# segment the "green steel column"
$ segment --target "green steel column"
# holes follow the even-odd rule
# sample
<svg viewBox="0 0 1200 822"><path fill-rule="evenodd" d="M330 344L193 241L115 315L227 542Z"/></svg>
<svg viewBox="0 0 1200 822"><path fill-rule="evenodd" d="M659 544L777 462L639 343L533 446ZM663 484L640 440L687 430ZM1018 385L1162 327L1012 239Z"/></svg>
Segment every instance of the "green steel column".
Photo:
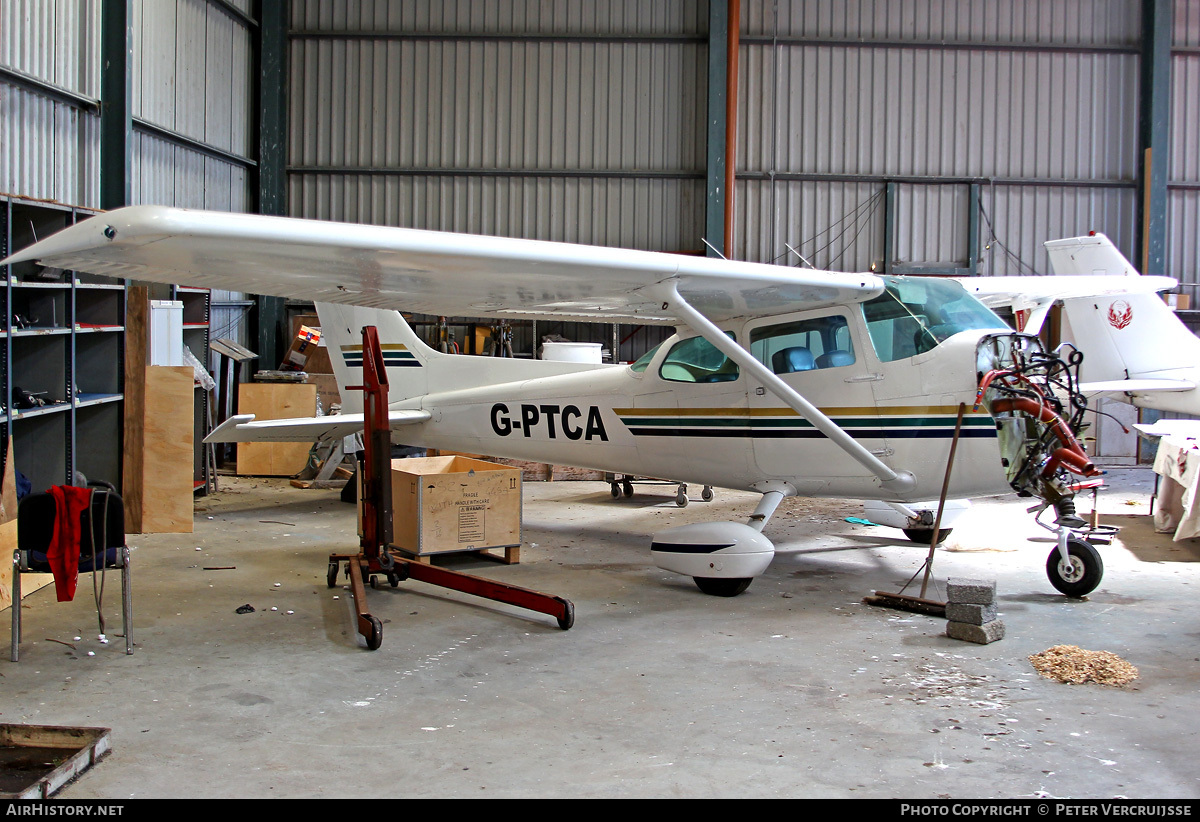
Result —
<svg viewBox="0 0 1200 822"><path fill-rule="evenodd" d="M895 260L895 237L897 184L890 181L885 184L884 217L884 250L883 273L890 274Z"/></svg>
<svg viewBox="0 0 1200 822"><path fill-rule="evenodd" d="M967 246L968 260L967 265L970 275L977 275L980 255L980 206L981 188L979 184L974 183L969 185L968 208L968 241Z"/></svg>
<svg viewBox="0 0 1200 822"><path fill-rule="evenodd" d="M1142 0L1142 41L1140 75L1139 158L1141 163L1138 238L1137 255L1143 274L1166 274L1166 226L1169 128L1170 76L1173 0Z"/></svg>
<svg viewBox="0 0 1200 822"><path fill-rule="evenodd" d="M285 0L260 0L259 8L258 75L258 211L263 214L287 215L287 108L286 85L288 6ZM279 363L280 353L288 343L287 337L285 301L281 298L258 296L256 300L255 322L257 334L258 369L274 369Z"/></svg>
<svg viewBox="0 0 1200 822"><path fill-rule="evenodd" d="M103 0L101 40L100 179L100 207L104 209L118 208L132 203L132 88L131 69L132 63L131 0Z"/></svg>
<svg viewBox="0 0 1200 822"><path fill-rule="evenodd" d="M708 87L706 132L707 140L705 228L705 239L712 246L706 249L707 256L726 255L728 251L724 247L724 227L726 200L725 183L726 133L727 38L728 34L728 9L726 0L709 0L708 62L707 83Z"/></svg>

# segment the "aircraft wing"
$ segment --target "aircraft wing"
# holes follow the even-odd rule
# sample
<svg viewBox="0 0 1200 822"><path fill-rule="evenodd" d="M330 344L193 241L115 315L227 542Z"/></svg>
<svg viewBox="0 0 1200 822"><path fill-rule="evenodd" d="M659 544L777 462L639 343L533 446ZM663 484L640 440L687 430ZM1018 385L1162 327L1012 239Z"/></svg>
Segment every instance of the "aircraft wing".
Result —
<svg viewBox="0 0 1200 822"><path fill-rule="evenodd" d="M871 274L848 274L665 253L396 228L150 206L135 206L104 213L68 228L17 253L4 262L36 261L48 266L145 281L171 283L447 316L536 317L558 316L595 321L675 324L677 317L665 309L655 287L670 280L684 299L711 319L811 308L870 299L883 291L883 280Z"/></svg>
<svg viewBox="0 0 1200 822"><path fill-rule="evenodd" d="M313 442L340 438L363 431L365 422L363 413L314 417L267 420L256 420L253 414L234 415L211 432L205 439L205 443L230 442ZM393 428L403 425L421 423L431 418L430 412L419 410L390 410L389 415L389 425Z"/></svg>

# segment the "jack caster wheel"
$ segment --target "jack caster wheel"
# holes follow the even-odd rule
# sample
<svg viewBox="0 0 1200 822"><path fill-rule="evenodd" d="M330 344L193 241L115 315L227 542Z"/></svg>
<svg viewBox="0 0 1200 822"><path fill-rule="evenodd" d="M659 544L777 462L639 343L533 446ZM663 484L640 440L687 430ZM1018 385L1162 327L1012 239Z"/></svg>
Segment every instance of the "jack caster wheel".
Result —
<svg viewBox="0 0 1200 822"><path fill-rule="evenodd" d="M705 486L702 491L701 496L702 501L709 502L713 500L714 496L713 490L711 486Z"/></svg>
<svg viewBox="0 0 1200 822"><path fill-rule="evenodd" d="M330 561L327 572L327 587L331 588L335 588L339 567L339 563L336 561Z"/></svg>
<svg viewBox="0 0 1200 822"><path fill-rule="evenodd" d="M680 485L675 500L677 507L686 507L689 503L689 499L687 495L686 485Z"/></svg>
<svg viewBox="0 0 1200 822"><path fill-rule="evenodd" d="M623 494L626 498L630 498L634 495L634 490L633 483L627 479L623 484L622 489Z"/></svg>
<svg viewBox="0 0 1200 822"><path fill-rule="evenodd" d="M695 583L702 592L709 595L727 597L737 596L746 590L752 582L752 578L717 578L693 577Z"/></svg>
<svg viewBox="0 0 1200 822"><path fill-rule="evenodd" d="M622 491L620 484L616 482L612 482L610 487L611 495L614 499L620 498Z"/></svg>
<svg viewBox="0 0 1200 822"><path fill-rule="evenodd" d="M933 533L933 529L908 528L904 528L903 532L908 539L913 542L925 545L929 545L932 539ZM951 528L939 529L939 544L945 541L952 532Z"/></svg>
<svg viewBox="0 0 1200 822"><path fill-rule="evenodd" d="M378 618L368 615L367 618L369 620L371 627L370 635L366 638L367 649L371 650L376 650L381 646L382 640L382 624Z"/></svg>
<svg viewBox="0 0 1200 822"><path fill-rule="evenodd" d="M566 607L564 616L557 620L560 629L564 630L568 630L573 626L575 614L573 603L568 600L563 600Z"/></svg>
<svg viewBox="0 0 1200 822"><path fill-rule="evenodd" d="M369 584L372 589L379 589L378 576L373 574L369 576Z"/></svg>
<svg viewBox="0 0 1200 822"><path fill-rule="evenodd" d="M1067 544L1068 550L1068 561L1063 561L1057 546L1052 550L1047 560L1047 575L1052 585L1060 592L1069 597L1083 597L1097 588L1103 576L1103 562L1097 549L1089 543L1077 537L1070 537Z"/></svg>

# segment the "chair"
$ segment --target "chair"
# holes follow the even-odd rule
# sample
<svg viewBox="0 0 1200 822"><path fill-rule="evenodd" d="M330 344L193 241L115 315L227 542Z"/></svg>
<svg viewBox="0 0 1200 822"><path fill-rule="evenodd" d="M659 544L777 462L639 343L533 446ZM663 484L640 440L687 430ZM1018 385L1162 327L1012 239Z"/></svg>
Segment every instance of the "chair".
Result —
<svg viewBox="0 0 1200 822"><path fill-rule="evenodd" d="M815 366L815 360L809 348L802 346L795 346L782 349L774 354L772 358L772 369L776 374L791 373L812 370Z"/></svg>
<svg viewBox="0 0 1200 822"><path fill-rule="evenodd" d="M854 364L855 358L852 352L845 350L831 350L816 358L816 368L821 369L846 366Z"/></svg>
<svg viewBox="0 0 1200 822"><path fill-rule="evenodd" d="M121 497L106 483L89 483L92 493L89 506L80 515L79 573L103 573L107 569L121 569L123 624L127 654L132 654L130 564L129 550L125 542L123 504ZM18 546L13 555L11 660L17 663L21 631L21 573L50 573L52 569L46 555L53 537L55 523L60 514L57 500L50 492L27 494L18 507ZM104 615L98 611L100 630L104 631Z"/></svg>

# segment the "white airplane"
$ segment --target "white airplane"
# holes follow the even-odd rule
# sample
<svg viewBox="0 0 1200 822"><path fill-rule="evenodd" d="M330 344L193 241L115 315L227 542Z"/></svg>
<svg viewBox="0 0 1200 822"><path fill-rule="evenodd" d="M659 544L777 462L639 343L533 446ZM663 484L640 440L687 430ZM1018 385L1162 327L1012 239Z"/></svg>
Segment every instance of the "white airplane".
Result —
<svg viewBox="0 0 1200 822"><path fill-rule="evenodd" d="M1078 386L1078 364L1044 351L1035 336L1016 333L957 282L945 279L851 274L640 251L317 221L141 206L108 212L45 239L7 259L142 280L293 297L317 302L340 386L362 384L362 327L378 328L391 386L389 416L395 439L407 444L562 464L759 492L762 499L746 523L722 522L675 527L654 535L650 551L658 567L693 577L702 592L736 596L771 563L775 548L762 531L783 498L793 495L882 501L900 517L910 539L930 542L940 492L956 499L1016 490L1057 513L1059 541L1046 564L1051 581L1061 592L1079 597L1098 586L1104 568L1096 549L1074 535L1073 483L1098 474L1077 438L1085 402ZM427 346L400 316L399 309L435 315L573 319L674 325L676 334L630 366L443 355ZM360 398L347 391L341 416L269 422L237 415L211 434L210 441L306 440L341 437L363 428ZM1121 300L1153 294L1173 280L1122 277ZM948 486L943 490L948 454L957 438L957 458ZM1129 372L1129 393L1145 391L1142 372ZM1122 332L1139 321L1140 302ZM1027 294L1033 286L1009 280Z"/></svg>
<svg viewBox="0 0 1200 822"><path fill-rule="evenodd" d="M1018 330L1037 335L1055 303L1062 306L1063 324L1062 338L1086 354L1080 366L1080 392L1089 397L1107 396L1144 408L1200 416L1200 338L1187 329L1158 293L1175 287L1177 281L1168 277L1141 276L1104 234L1045 242L1056 276L971 278L960 281L989 307L1007 306L1016 316Z"/></svg>

